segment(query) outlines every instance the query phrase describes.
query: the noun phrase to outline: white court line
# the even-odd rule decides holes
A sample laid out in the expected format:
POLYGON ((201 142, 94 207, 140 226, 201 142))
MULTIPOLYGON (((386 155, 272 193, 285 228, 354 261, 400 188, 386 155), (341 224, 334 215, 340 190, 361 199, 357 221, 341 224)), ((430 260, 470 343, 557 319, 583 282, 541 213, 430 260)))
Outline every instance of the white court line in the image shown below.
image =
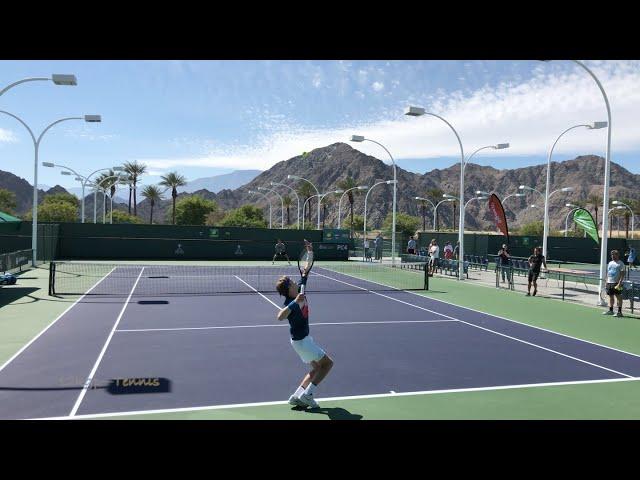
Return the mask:
MULTIPOLYGON (((639 381, 640 377, 633 378, 609 379, 540 383, 468 388, 419 391, 347 396, 317 398, 318 401, 364 400, 366 399, 411 396, 434 395, 440 394, 461 393, 518 389, 580 385, 639 381)), ((273 401, 269 402, 263 402, 206 406, 133 411, 78 415, 73 417, 68 416, 57 417, 37 418, 33 420, 72 420, 115 417, 135 415, 161 414, 215 410, 282 405, 288 405, 288 401, 273 401)))
POLYGON ((265 296, 253 287, 236 275, 233 276, 250 288, 256 293, 257 293, 262 297, 273 305, 279 310, 283 308, 284 307, 279 306, 271 300, 265 296))
MULTIPOLYGON (((640 357, 640 354, 630 352, 613 347, 597 343, 589 340, 583 339, 559 332, 504 317, 494 314, 485 312, 468 307, 434 298, 411 291, 403 290, 384 284, 370 280, 363 279, 344 273, 334 271, 327 267, 321 267, 332 273, 336 273, 350 277, 354 279, 387 287, 400 292, 414 295, 424 299, 428 299, 440 303, 445 303, 446 305, 453 306, 500 319, 528 327, 551 333, 575 340, 618 352, 637 357, 640 357)), ((480 284, 469 284, 469 285, 478 287, 495 288, 480 284)), ((454 280, 443 277, 437 277, 447 281, 452 281, 454 280)), ((592 308, 585 305, 579 305, 588 308, 592 308)))
POLYGON ((438 312, 407 302, 361 287, 330 277, 320 274, 316 272, 316 274, 350 286, 362 289, 379 296, 423 310, 454 320, 456 320, 469 326, 490 332, 510 339, 519 342, 577 361, 583 363, 602 369, 630 378, 634 378, 633 376, 581 359, 543 346, 514 337, 478 325, 438 312))
MULTIPOLYGON (((116 332, 149 332, 162 331, 205 330, 228 329, 255 328, 282 327, 287 327, 290 325, 281 323, 279 324, 269 324, 247 325, 223 326, 195 327, 156 328, 142 329, 117 329, 116 332)), ((443 319, 433 319, 431 320, 395 321, 372 321, 350 322, 332 322, 310 323, 310 326, 339 325, 357 325, 380 324, 395 324, 418 323, 431 323, 454 322, 458 322, 457 320, 443 319)))
POLYGON ((92 369, 83 386, 83 388, 78 397, 70 413, 71 417, 75 416, 76 413, 93 380, 93 378, 104 355, 110 342, 127 306, 144 270, 143 266, 128 296, 106 341, 92 369))
POLYGON ((0 367, 0 372, 32 344, 50 328, 57 322, 78 303, 105 279, 111 274, 116 267, 115 267, 97 282, 88 290, 59 315, 58 317, 25 345, 0 367))

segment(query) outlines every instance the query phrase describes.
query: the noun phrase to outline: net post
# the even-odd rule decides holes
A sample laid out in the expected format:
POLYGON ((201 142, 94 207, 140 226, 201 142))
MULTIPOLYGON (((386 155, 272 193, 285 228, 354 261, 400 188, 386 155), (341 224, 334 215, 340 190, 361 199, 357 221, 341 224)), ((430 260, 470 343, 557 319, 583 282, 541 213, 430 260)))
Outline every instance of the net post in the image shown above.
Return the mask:
POLYGON ((429 289, 429 282, 428 267, 428 263, 425 263, 423 268, 424 270, 424 275, 425 281, 424 279, 425 290, 428 291, 429 289))
POLYGON ((50 262, 49 271, 49 280, 48 291, 48 295, 51 296, 55 295, 54 283, 55 273, 55 262, 50 262))
POLYGON ((566 276, 567 275, 563 274, 562 291, 562 298, 563 302, 565 298, 565 280, 566 276))

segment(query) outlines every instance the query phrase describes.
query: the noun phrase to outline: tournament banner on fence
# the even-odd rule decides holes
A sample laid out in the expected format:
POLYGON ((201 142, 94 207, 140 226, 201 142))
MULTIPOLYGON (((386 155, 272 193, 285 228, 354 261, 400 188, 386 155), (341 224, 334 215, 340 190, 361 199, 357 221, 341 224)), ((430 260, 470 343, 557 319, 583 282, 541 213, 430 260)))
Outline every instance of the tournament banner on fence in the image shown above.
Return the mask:
POLYGON ((585 209, 579 209, 574 212, 573 219, 576 225, 585 230, 588 235, 597 243, 599 243, 599 238, 596 225, 593 217, 590 212, 585 209))
POLYGON ((509 243, 509 236, 507 222, 503 206, 496 194, 492 194, 489 200, 489 208, 493 215, 496 223, 497 228, 505 235, 507 239, 507 243, 509 243))

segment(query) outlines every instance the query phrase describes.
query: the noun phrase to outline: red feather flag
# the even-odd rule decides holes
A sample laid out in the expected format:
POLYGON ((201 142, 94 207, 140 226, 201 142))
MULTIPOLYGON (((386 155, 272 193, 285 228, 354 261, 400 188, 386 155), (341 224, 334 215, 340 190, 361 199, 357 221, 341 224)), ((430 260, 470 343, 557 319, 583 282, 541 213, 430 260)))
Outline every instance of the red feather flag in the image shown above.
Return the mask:
POLYGON ((509 238, 507 222, 503 206, 496 194, 492 194, 489 200, 489 208, 493 215, 498 229, 501 232, 505 235, 507 239, 507 243, 509 243, 509 238))

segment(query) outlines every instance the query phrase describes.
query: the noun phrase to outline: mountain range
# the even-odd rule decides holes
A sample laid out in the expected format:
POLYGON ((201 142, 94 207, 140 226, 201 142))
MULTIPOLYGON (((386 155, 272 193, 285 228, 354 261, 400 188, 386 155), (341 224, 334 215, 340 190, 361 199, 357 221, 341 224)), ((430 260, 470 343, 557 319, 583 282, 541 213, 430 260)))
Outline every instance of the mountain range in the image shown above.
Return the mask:
MULTIPOLYGON (((242 186, 223 189, 217 192, 206 189, 179 192, 178 197, 195 194, 217 202, 225 211, 249 203, 264 207, 268 218, 268 205, 264 197, 248 193, 260 186, 269 187, 272 181, 282 183, 298 188, 303 182, 286 179, 291 174, 308 179, 323 193, 337 189, 339 182, 351 176, 357 185, 372 185, 377 181, 393 179, 393 167, 344 143, 335 143, 277 163, 242 186)), ((604 158, 593 155, 587 155, 561 162, 552 162, 551 191, 569 186, 574 188, 572 192, 557 192, 551 197, 550 208, 551 229, 563 230, 566 213, 570 210, 564 204, 581 202, 586 205, 591 195, 601 196, 604 170, 604 158)), ((465 168, 465 198, 471 199, 477 190, 496 193, 502 199, 511 194, 521 192, 517 187, 524 185, 544 192, 546 179, 546 164, 512 169, 501 169, 469 163, 465 168)), ((458 196, 460 165, 457 163, 449 167, 427 171, 423 174, 409 172, 397 166, 397 211, 416 216, 421 216, 420 205, 415 196, 427 197, 435 189, 458 196)), ((536 192, 528 191, 525 198, 511 197, 504 202, 508 223, 513 228, 543 218, 543 199, 536 192)), ((640 200, 640 175, 634 174, 612 161, 610 198, 640 200)), ((392 185, 381 184, 370 193, 367 203, 367 223, 370 228, 380 227, 384 219, 392 210, 392 185)), ((466 208, 466 227, 475 230, 494 230, 494 221, 485 205, 473 200, 466 208)), ((327 204, 325 227, 336 228, 339 195, 330 194, 324 198, 323 205, 327 204)), ((442 204, 438 210, 438 223, 441 228, 451 228, 454 223, 454 202, 442 204)), ((171 198, 154 206, 154 219, 163 224, 171 208, 171 198)), ((280 200, 271 194, 274 228, 280 225, 280 200)), ((144 200, 138 203, 138 215, 147 223, 149 215, 148 201, 144 200)), ((355 195, 354 213, 362 215, 364 195, 355 195)), ((18 214, 30 208, 30 200, 25 198, 19 202, 18 214)), ((0 171, 0 188, 8 188, 6 178, 12 174, 0 171)), ((311 224, 315 225, 317 202, 311 199, 311 224)), ((433 208, 428 206, 426 217, 427 229, 433 223, 433 208)), ((292 225, 296 222, 296 201, 294 197, 290 212, 292 225)), ((349 207, 346 195, 342 203, 343 223, 349 207)), ((277 186, 278 193, 291 195, 291 191, 277 186)), ((127 210, 126 206, 114 204, 114 208, 127 210)), ((602 215, 600 200, 598 221, 602 215)), ((27 181, 20 179, 29 188, 27 181)))

